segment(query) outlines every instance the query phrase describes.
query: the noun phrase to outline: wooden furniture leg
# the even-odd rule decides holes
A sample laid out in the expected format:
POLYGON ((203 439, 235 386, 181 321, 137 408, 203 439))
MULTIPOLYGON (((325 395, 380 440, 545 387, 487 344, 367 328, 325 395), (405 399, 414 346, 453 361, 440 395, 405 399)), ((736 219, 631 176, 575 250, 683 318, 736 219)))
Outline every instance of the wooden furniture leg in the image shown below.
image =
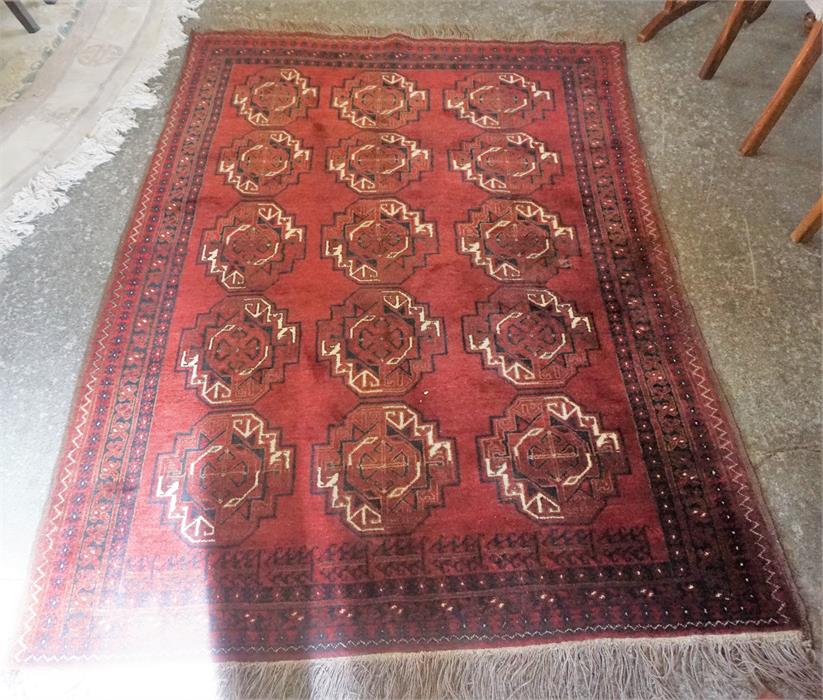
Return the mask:
POLYGON ((801 242, 812 235, 821 228, 821 220, 823 216, 823 196, 821 196, 791 234, 790 238, 793 242, 797 243, 801 242))
POLYGON ((25 7, 17 0, 5 0, 6 5, 29 33, 34 33, 40 30, 39 26, 25 7))
POLYGON ((740 148, 741 154, 745 156, 754 155, 792 99, 821 54, 821 31, 823 27, 823 21, 818 20, 813 25, 805 41, 782 83, 743 142, 740 148))
POLYGON ((647 41, 654 37, 658 32, 671 23, 694 9, 708 1, 706 0, 666 0, 664 8, 657 13, 638 33, 637 40, 642 43, 647 41))
POLYGON ((761 16, 768 6, 771 0, 737 0, 734 5, 723 29, 714 44, 699 73, 701 79, 708 80, 713 77, 744 23, 745 22, 751 23, 761 16))

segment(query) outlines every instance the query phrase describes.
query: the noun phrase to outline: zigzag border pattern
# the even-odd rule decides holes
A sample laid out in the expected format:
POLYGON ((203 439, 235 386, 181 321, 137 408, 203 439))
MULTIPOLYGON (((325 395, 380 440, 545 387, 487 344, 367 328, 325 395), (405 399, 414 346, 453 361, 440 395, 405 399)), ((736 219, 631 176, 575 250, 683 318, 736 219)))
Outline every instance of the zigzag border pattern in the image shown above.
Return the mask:
MULTIPOLYGON (((55 547, 55 536, 60 526, 68 489, 78 463, 78 453, 86 436, 85 431, 106 350, 106 342, 122 299, 123 285, 121 280, 126 279, 129 267, 132 263, 133 253, 149 209, 153 191, 166 157, 168 142, 186 102, 187 95, 182 91, 178 91, 174 99, 144 182, 139 204, 135 209, 129 235, 116 254, 122 263, 112 271, 109 293, 110 301, 105 309, 101 308, 91 336, 95 339, 91 366, 87 370, 81 398, 75 402, 73 427, 66 434, 72 436, 69 442, 70 446, 65 454, 61 476, 54 483, 50 500, 54 502, 49 514, 42 524, 37 542, 44 542, 45 546, 37 554, 37 559, 33 571, 29 603, 24 612, 22 628, 14 658, 19 659, 26 649, 26 641, 33 628, 37 616, 44 579, 47 575, 48 555, 55 547)), ((195 67, 193 63, 186 62, 179 84, 188 83, 195 67)))
POLYGON ((638 134, 629 100, 630 90, 626 80, 626 66, 620 47, 611 48, 616 67, 615 85, 620 107, 620 118, 626 151, 644 229, 649 242, 652 256, 656 261, 654 271, 660 278, 667 293, 674 319, 678 324, 689 371, 710 418, 714 437, 722 455, 725 468, 731 480, 737 487, 738 505, 750 527, 750 532, 754 535, 758 558, 762 561, 767 575, 765 580, 772 590, 772 597, 778 603, 781 623, 791 622, 791 618, 782 612, 787 604, 776 594, 782 590, 774 561, 769 555, 770 538, 762 531, 763 523, 759 516, 750 481, 755 478, 752 469, 738 460, 736 454, 744 454, 742 445, 737 445, 725 418, 714 381, 707 370, 708 362, 696 341, 699 332, 689 310, 680 302, 686 298, 677 279, 673 263, 658 224, 649 177, 640 151, 638 134))

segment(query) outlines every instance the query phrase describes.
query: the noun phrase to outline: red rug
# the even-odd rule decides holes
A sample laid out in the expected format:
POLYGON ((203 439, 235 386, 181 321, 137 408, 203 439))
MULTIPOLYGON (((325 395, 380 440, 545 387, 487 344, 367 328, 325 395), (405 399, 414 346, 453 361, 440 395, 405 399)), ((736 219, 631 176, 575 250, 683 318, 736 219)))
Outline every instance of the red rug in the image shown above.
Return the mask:
POLYGON ((768 632, 799 634, 801 617, 729 415, 718 395, 655 214, 631 108, 622 46, 350 38, 297 35, 207 34, 194 37, 171 110, 122 244, 96 329, 42 533, 19 659, 25 663, 209 650, 219 660, 268 661, 371 652, 511 647, 564 641, 768 632))

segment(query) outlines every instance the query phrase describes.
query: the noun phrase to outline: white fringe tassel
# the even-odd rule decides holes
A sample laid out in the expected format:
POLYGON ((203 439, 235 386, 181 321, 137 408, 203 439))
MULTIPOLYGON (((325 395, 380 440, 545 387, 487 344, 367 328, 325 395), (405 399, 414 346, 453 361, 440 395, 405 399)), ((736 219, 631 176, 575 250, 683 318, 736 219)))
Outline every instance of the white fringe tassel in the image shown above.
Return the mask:
POLYGON ((821 679, 810 652, 798 636, 768 635, 726 635, 655 640, 647 639, 599 640, 491 650, 386 654, 302 662, 222 664, 218 672, 222 698, 481 698, 492 700, 507 698, 614 698, 755 697, 766 688, 788 693, 787 697, 821 697, 821 679))
POLYGON ((182 28, 182 21, 198 17, 196 10, 204 0, 167 0, 160 5, 168 17, 162 24, 164 33, 157 38, 158 50, 141 63, 111 108, 102 113, 91 133, 80 144, 70 158, 59 165, 43 169, 34 176, 24 188, 15 194, 10 205, 0 213, 0 259, 35 230, 34 222, 38 217, 52 212, 69 201, 67 190, 99 165, 110 160, 123 144, 126 132, 137 125, 133 110, 154 108, 158 100, 146 84, 161 72, 172 50, 186 43, 188 37, 182 28))
MULTIPOLYGON (((821 677, 809 643, 799 632, 726 634, 661 638, 600 639, 496 649, 376 654, 287 662, 217 663, 204 656, 197 662, 176 657, 171 647, 165 661, 76 661, 74 665, 49 664, 22 667, 10 675, 11 697, 29 700, 77 699, 138 700, 149 698, 252 700, 267 698, 355 699, 418 698, 490 700, 515 699, 607 699, 744 698, 752 700, 768 689, 785 698, 821 698, 821 677)), ((162 644, 156 650, 157 658, 163 654, 162 644)))

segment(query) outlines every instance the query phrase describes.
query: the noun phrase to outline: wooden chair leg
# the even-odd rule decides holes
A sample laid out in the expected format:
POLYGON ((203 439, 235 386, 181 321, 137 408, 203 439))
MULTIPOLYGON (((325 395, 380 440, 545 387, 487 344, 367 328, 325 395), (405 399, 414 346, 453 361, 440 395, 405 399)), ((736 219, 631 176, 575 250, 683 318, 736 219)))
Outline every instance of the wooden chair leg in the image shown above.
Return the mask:
POLYGON ((39 26, 25 7, 17 0, 5 0, 6 5, 25 28, 28 33, 34 33, 40 30, 39 26))
POLYGON ((749 3, 745 0, 736 0, 723 28, 699 72, 699 78, 707 80, 712 78, 744 23, 749 13, 749 3))
POLYGON ((660 31, 674 21, 701 5, 705 4, 706 0, 666 0, 664 8, 657 13, 640 31, 637 36, 637 40, 642 43, 650 40, 660 31))
POLYGON ((713 77, 744 23, 752 23, 762 15, 768 7, 772 0, 737 0, 722 30, 710 52, 699 73, 701 79, 707 80, 713 77))
POLYGON ((797 243, 801 242, 812 235, 821 228, 821 221, 823 217, 823 196, 821 196, 791 234, 790 238, 793 242, 797 243))
POLYGON ((782 83, 743 142, 740 148, 741 154, 745 156, 754 155, 792 99, 821 54, 821 40, 823 25, 823 21, 818 20, 813 25, 805 41, 782 83))

